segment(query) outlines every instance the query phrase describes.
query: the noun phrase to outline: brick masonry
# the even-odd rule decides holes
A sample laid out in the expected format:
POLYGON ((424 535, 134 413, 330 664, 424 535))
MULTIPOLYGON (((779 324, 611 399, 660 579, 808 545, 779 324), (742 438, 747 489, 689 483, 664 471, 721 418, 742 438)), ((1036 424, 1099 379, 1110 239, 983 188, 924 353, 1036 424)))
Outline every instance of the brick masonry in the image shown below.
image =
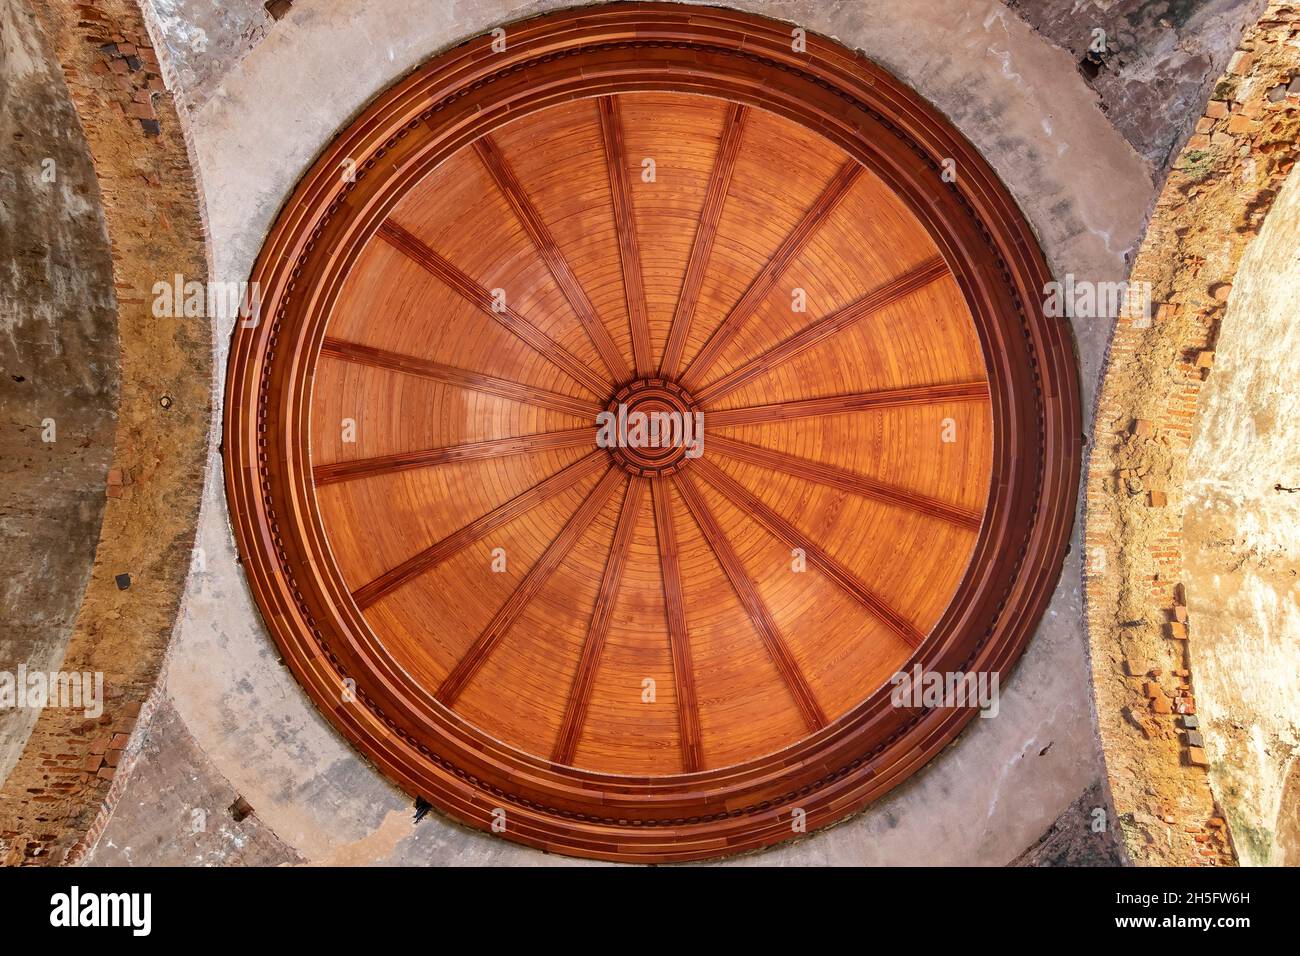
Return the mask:
POLYGON ((1202 384, 1212 372, 1215 343, 1238 265, 1296 160, 1300 130, 1300 11, 1276 0, 1244 37, 1164 187, 1129 279, 1152 285, 1152 316, 1121 316, 1115 328, 1099 396, 1086 484, 1085 589, 1097 711, 1109 786, 1130 861, 1150 865, 1230 865, 1236 862, 1231 836, 1211 790, 1196 707, 1194 659, 1195 621, 1188 618, 1182 575, 1183 486, 1202 384))
POLYGON ((193 548, 211 409, 213 340, 206 319, 159 319, 152 314, 153 284, 179 273, 188 280, 207 281, 205 243, 190 165, 172 97, 162 82, 158 61, 136 4, 130 0, 34 0, 32 5, 63 72, 95 165, 110 242, 121 354, 121 391, 112 471, 95 563, 62 668, 104 674, 104 715, 88 720, 81 710, 45 708, 0 795, 0 860, 13 866, 76 862, 105 815, 135 752, 151 694, 163 666, 193 548))

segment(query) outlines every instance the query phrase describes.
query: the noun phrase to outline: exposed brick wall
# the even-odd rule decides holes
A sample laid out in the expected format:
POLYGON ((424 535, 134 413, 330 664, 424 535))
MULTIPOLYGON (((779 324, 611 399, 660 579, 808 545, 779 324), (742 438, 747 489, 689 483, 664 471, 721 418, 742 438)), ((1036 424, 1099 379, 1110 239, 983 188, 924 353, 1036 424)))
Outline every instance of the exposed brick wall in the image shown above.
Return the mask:
POLYGON ((1248 30, 1163 189, 1130 279, 1152 284, 1154 320, 1120 317, 1114 333, 1098 403, 1087 481, 1085 588, 1097 710, 1109 785, 1130 860, 1140 864, 1232 864, 1237 857, 1209 784, 1195 698, 1195 667, 1187 644, 1196 622, 1188 619, 1182 576, 1183 485, 1202 383, 1212 373, 1215 342, 1238 265, 1296 159, 1300 129, 1300 13, 1291 4, 1273 1, 1258 24, 1248 30))
POLYGON ((121 393, 112 472, 95 564, 62 669, 103 673, 106 700, 102 717, 88 721, 80 710, 44 709, 17 764, 0 791, 0 859, 9 864, 54 864, 77 861, 87 832, 99 826, 118 776, 130 761, 148 700, 161 670, 191 558, 210 420, 212 380, 210 331, 206 323, 153 317, 153 283, 178 273, 201 282, 207 279, 205 245, 188 158, 172 98, 165 88, 137 5, 129 0, 34 0, 33 5, 64 75, 92 154, 111 246, 121 353, 121 393))

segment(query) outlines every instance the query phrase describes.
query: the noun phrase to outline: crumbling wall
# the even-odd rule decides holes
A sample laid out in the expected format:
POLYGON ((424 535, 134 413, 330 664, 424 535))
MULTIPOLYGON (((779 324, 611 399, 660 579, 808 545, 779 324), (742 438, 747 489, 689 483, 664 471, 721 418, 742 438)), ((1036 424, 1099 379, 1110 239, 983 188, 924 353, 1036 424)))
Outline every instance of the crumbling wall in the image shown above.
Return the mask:
POLYGON ((1300 172, 1293 170, 1240 266, 1218 333, 1212 374, 1202 393, 1194 441, 1188 457, 1184 533, 1185 580, 1192 621, 1190 644, 1197 662, 1200 707, 1213 787, 1223 806, 1242 861, 1261 865, 1300 864, 1294 844, 1287 853, 1278 832, 1300 807, 1283 805, 1286 774, 1300 750, 1300 476, 1300 326, 1295 313, 1296 290, 1300 288, 1300 172))
POLYGON ((1205 748, 1197 635, 1203 598, 1188 600, 1184 577, 1184 515, 1198 504, 1186 489, 1194 423, 1206 379, 1214 373, 1216 343, 1239 264, 1294 164, 1300 143, 1300 94, 1291 90, 1300 68, 1300 15, 1291 4, 1275 1, 1242 41, 1165 185, 1132 271, 1131 281, 1150 284, 1155 309, 1150 321, 1139 313, 1119 319, 1108 354, 1107 370, 1098 404, 1087 482, 1086 586, 1096 708, 1110 786, 1130 859, 1147 864, 1231 863, 1236 857, 1207 774, 1220 769, 1214 748, 1205 748))
MULTIPOLYGON (((118 387, 116 314, 108 240, 89 152, 59 68, 45 47, 43 34, 25 0, 0 2, 0 264, 0 446, 0 646, 0 670, 16 677, 20 665, 45 673, 60 666, 90 572, 105 502, 105 481, 112 455, 118 387)), ((0 782, 7 776, 19 756, 40 711, 15 702, 0 708, 0 782)))
POLYGON ((1158 181, 1191 132, 1195 120, 1247 28, 1263 14, 1265 0, 1010 0, 1008 5, 1045 36, 1071 52, 1081 73, 1096 92, 1109 119, 1148 163, 1158 181))
POLYGON ((151 21, 151 33, 159 45, 168 88, 176 92, 178 105, 185 114, 198 109, 210 98, 218 93, 223 79, 266 36, 276 20, 287 13, 291 6, 290 0, 224 0, 220 2, 196 2, 192 0, 143 0, 142 7, 151 21))
POLYGON ((95 561, 61 669, 102 675, 106 700, 98 717, 76 708, 45 708, 37 718, 26 745, 0 791, 0 859, 12 865, 78 860, 87 833, 96 831, 137 748, 135 728, 160 674, 192 556, 213 388, 211 331, 206 319, 163 318, 153 314, 154 284, 179 274, 189 281, 207 281, 205 246, 185 144, 171 97, 166 91, 139 10, 133 0, 33 0, 32 7, 63 74, 90 148, 110 242, 120 348, 121 382, 112 467, 95 561))

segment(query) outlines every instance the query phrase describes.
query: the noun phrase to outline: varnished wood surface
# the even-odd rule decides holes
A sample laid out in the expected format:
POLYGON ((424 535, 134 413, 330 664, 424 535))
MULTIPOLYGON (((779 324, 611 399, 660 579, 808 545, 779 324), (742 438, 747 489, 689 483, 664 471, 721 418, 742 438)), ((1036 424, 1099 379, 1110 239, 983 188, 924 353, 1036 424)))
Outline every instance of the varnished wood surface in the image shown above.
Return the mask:
POLYGON ((907 666, 1005 668, 1023 646, 1054 578, 1070 522, 1077 407, 1069 349, 1049 319, 1016 310, 1046 272, 1006 193, 962 140, 885 74, 822 40, 793 62, 779 26, 747 15, 657 4, 558 15, 514 28, 508 56, 463 50, 425 68, 379 101, 326 155, 369 156, 345 206, 330 203, 338 184, 325 164, 307 178, 275 230, 256 271, 277 321, 235 337, 226 446, 233 515, 258 599, 291 667, 339 726, 396 779, 476 826, 504 799, 512 838, 566 852, 620 859, 689 859, 782 839, 781 802, 792 792, 817 826, 889 788, 954 734, 969 714, 917 714, 888 707, 888 676, 907 666), (704 454, 668 476, 635 477, 595 441, 595 418, 628 383, 661 379, 684 387, 705 418, 704 454), (920 145, 866 129, 852 97, 867 97, 920 145), (942 185, 931 151, 962 156, 962 186, 942 185), (695 59, 695 43, 763 50, 759 57, 695 59), (435 112, 421 95, 494 75, 435 112), (679 46, 621 47, 630 24, 679 46), (556 42, 584 52, 509 70, 556 42), (338 704, 341 676, 355 681, 357 705, 338 704))
POLYGON ((637 377, 649 377, 652 373, 651 345, 642 269, 642 258, 635 220, 634 204, 628 169, 628 162, 619 98, 607 95, 597 101, 606 162, 609 189, 614 212, 626 305, 631 331, 631 343, 637 377))
POLYGON ((731 102, 724 117, 718 145, 691 246, 660 366, 660 374, 669 378, 677 378, 691 321, 698 303, 725 202, 741 144, 747 107, 731 102))
MULTIPOLYGON (((620 672, 612 677, 633 700, 662 683, 674 689, 681 768, 693 772, 763 755, 822 727, 885 683, 933 624, 968 562, 979 526, 989 467, 988 390, 984 381, 816 396, 878 381, 913 383, 979 372, 978 341, 959 295, 918 294, 953 281, 927 232, 858 162, 786 121, 725 105, 702 123, 692 98, 669 94, 623 94, 563 105, 474 141, 471 157, 452 157, 391 212, 378 235, 547 360, 537 370, 559 389, 565 376, 594 392, 572 369, 588 347, 619 384, 678 362, 669 352, 680 341, 687 375, 700 377, 706 453, 654 497, 667 632, 644 631, 671 650, 672 674, 620 672), (638 223, 654 217, 678 223, 682 293, 667 332, 649 327, 638 223), (655 115, 661 142, 644 135, 637 146, 655 160, 656 176, 634 197, 623 104, 636 116, 655 115), (876 426, 909 434, 905 455, 881 443, 860 476, 834 463, 876 426), (867 665, 863 650, 838 645, 866 611, 885 630, 854 635, 889 649, 867 665), (624 301, 628 323, 624 356, 593 302, 624 301), (704 197, 684 196, 676 181, 693 149, 696 174, 708 170, 704 197), (976 402, 950 448, 940 433, 954 401, 976 402), (852 682, 859 692, 824 710, 817 682, 852 682), (837 590, 853 599, 810 629, 802 609, 830 605, 837 590), (783 423, 812 416, 837 418, 818 434, 783 423), (810 155, 794 167, 773 160, 792 141, 810 155), (474 157, 487 177, 488 192, 466 189, 474 157), (906 405, 941 413, 938 421, 889 414, 906 405), (733 477, 710 468, 723 459, 755 467, 733 477), (729 398, 759 395, 768 405, 724 407, 729 398), (743 442, 723 434, 723 426, 753 425, 743 442), (719 664, 698 675, 700 653, 713 653, 719 664), (610 218, 603 231, 589 217, 592 203, 610 218), (873 324, 874 339, 857 341, 848 333, 873 324), (806 553, 809 569, 794 571, 793 550, 806 553), (710 282, 721 271, 741 295, 710 282), (893 484, 869 473, 889 462, 893 484), (545 186, 551 175, 564 176, 567 192, 545 186), (599 163, 587 162, 590 144, 600 143, 599 163), (598 285, 588 295, 577 269, 598 285)), ((515 391, 486 384, 520 379, 517 363, 486 345, 460 379, 444 371, 440 383, 481 388, 474 413, 453 390, 409 409, 394 380, 347 381, 345 369, 322 368, 313 425, 314 471, 334 555, 384 645, 408 672, 430 682, 440 703, 453 708, 464 693, 484 730, 532 753, 577 755, 587 723, 607 720, 601 707, 571 705, 586 645, 600 645, 589 587, 607 565, 611 531, 584 536, 610 489, 586 487, 577 512, 543 508, 573 484, 550 475, 553 451, 594 449, 594 425, 560 428, 554 414, 576 408, 548 391, 531 408, 521 381, 515 391), (431 420, 437 447, 406 447, 409 417, 431 420), (515 566, 502 574, 466 555, 472 546, 498 548, 515 566), (336 426, 343 410, 359 424, 356 459, 336 426), (433 543, 403 515, 415 511, 442 530, 433 543), (427 591, 460 595, 455 609, 427 591)), ((454 367, 455 352, 421 343, 418 355, 395 357, 341 339, 365 335, 381 302, 403 283, 402 263, 363 256, 348 280, 327 341, 329 357, 409 374, 454 367)), ((380 310, 413 343, 465 342, 423 297, 380 310)), ((581 754, 588 769, 655 772, 663 763, 632 734, 581 754)), ((597 590, 593 599, 627 617, 660 615, 597 590)))

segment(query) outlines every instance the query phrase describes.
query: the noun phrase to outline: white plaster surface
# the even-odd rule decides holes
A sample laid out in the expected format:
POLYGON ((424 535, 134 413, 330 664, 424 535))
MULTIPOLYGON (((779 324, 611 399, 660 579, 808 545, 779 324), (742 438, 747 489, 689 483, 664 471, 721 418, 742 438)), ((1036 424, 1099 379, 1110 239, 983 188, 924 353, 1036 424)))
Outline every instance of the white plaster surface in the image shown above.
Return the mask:
POLYGON ((1275 832, 1288 769, 1300 753, 1300 526, 1300 492, 1276 488, 1300 488, 1300 327, 1295 318, 1295 296, 1300 284, 1300 175, 1292 173, 1238 269, 1219 339, 1214 368, 1204 391, 1187 469, 1185 535, 1186 584, 1197 699, 1211 761, 1211 783, 1228 816, 1242 863, 1300 866, 1300 845, 1285 857, 1275 832))
MULTIPOLYGON (((862 50, 928 97, 982 150, 1022 205, 1057 273, 1101 281, 1120 281, 1127 273, 1125 255, 1137 242, 1153 189, 1142 162, 1107 122, 1071 61, 995 0, 957 4, 935 0, 763 0, 734 6, 794 22, 862 50)), ((570 862, 466 830, 435 816, 409 827, 410 800, 390 786, 324 722, 285 668, 257 616, 233 551, 213 424, 214 449, 199 531, 203 562, 192 574, 167 676, 167 689, 194 739, 276 835, 309 860, 438 864, 570 862)), ((500 23, 564 5, 546 0, 386 0, 382 2, 299 1, 191 117, 191 140, 207 198, 214 280, 244 280, 278 209, 316 154, 366 102, 429 56, 500 23)), ((801 841, 733 861, 737 864, 1001 864, 1020 854, 1100 773, 1086 656, 1078 561, 1072 556, 1039 633, 1003 691, 1000 717, 973 721, 968 732, 913 780, 850 821, 801 841)), ((1077 329, 1087 414, 1111 321, 1083 321, 1077 329)), ((229 328, 216 329, 219 374, 223 375, 229 328)))

